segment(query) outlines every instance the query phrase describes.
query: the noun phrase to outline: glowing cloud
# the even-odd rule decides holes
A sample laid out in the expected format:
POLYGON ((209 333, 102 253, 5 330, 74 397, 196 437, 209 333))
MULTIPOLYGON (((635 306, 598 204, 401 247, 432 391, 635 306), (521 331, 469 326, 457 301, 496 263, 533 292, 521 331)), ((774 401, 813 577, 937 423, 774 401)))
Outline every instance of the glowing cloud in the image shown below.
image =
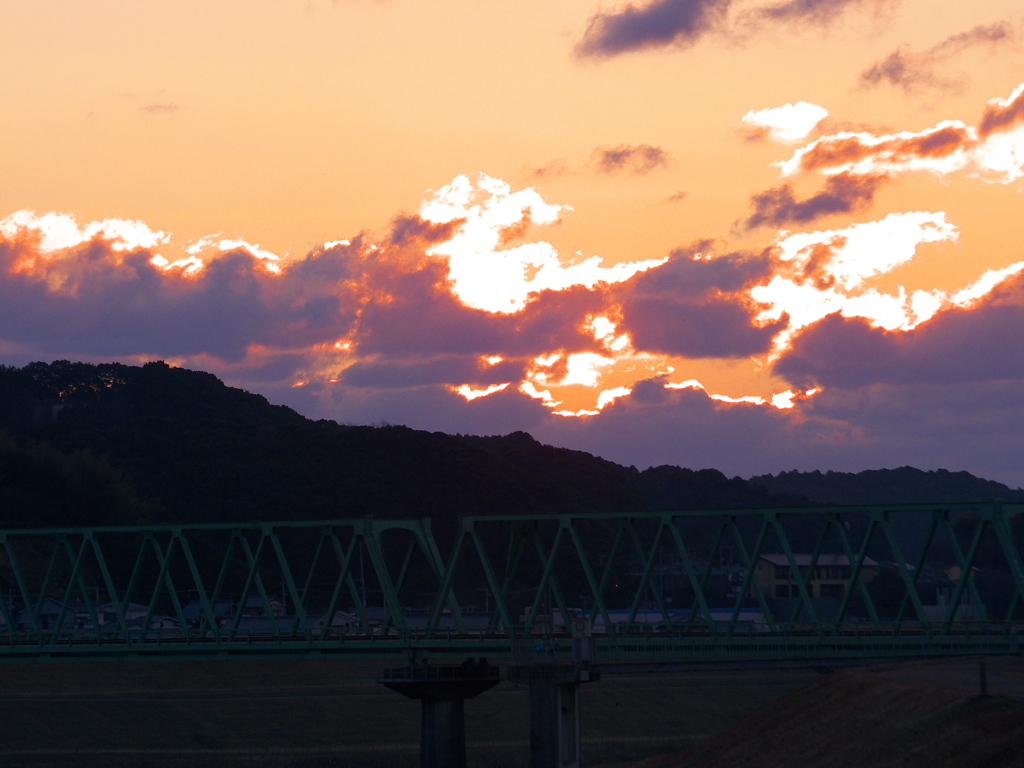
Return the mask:
POLYGON ((856 224, 844 229, 792 234, 784 237, 775 248, 779 259, 810 278, 818 271, 827 279, 836 281, 845 289, 857 288, 868 278, 891 271, 895 267, 912 259, 919 244, 955 240, 958 229, 947 221, 945 213, 909 212, 890 214, 881 220, 856 224))
POLYGON ((987 271, 971 284, 953 294, 949 298, 950 303, 960 307, 969 307, 990 294, 996 287, 1024 271, 1024 260, 1010 265, 1004 268, 987 271))
POLYGON ((600 393, 597 402, 596 409, 600 410, 617 399, 621 397, 629 395, 632 391, 631 387, 620 386, 612 389, 604 390, 600 393))
POLYGON ((36 239, 36 249, 43 254, 50 254, 62 250, 69 249, 98 238, 105 240, 114 251, 130 251, 138 249, 150 249, 168 242, 170 237, 167 233, 151 229, 141 221, 112 218, 79 225, 76 218, 70 214, 52 212, 38 215, 28 210, 20 210, 0 220, 0 236, 9 241, 28 236, 36 239))
POLYGON ((705 393, 710 400, 729 405, 743 405, 768 406, 780 410, 786 410, 794 408, 796 400, 805 400, 813 397, 821 392, 821 388, 814 388, 801 392, 794 392, 790 390, 774 394, 769 398, 751 395, 735 397, 716 393, 707 393, 706 389, 703 384, 695 379, 691 379, 680 383, 664 382, 664 389, 681 390, 697 390, 705 393))
POLYGON ((451 390, 469 401, 488 396, 504 390, 510 385, 507 383, 488 386, 482 389, 476 389, 468 385, 462 385, 455 387, 450 387, 451 390))
POLYGON ((506 249, 500 247, 508 230, 525 230, 527 224, 549 224, 555 222, 566 206, 547 204, 532 187, 512 192, 508 183, 481 174, 475 184, 462 174, 421 204, 420 215, 426 221, 438 224, 462 222, 451 238, 431 247, 427 253, 447 258, 453 292, 466 306, 494 313, 513 313, 522 310, 529 301, 530 294, 545 290, 562 290, 574 286, 592 287, 599 283, 616 283, 664 263, 665 258, 621 263, 604 268, 601 257, 595 256, 575 264, 565 265, 556 250, 547 242, 533 242, 506 249))
POLYGON ((930 317, 945 300, 933 296, 931 301, 917 294, 908 298, 902 287, 896 295, 881 293, 874 289, 860 290, 866 281, 912 259, 921 244, 956 240, 957 230, 942 213, 911 212, 891 215, 880 221, 856 224, 844 229, 786 235, 776 244, 775 252, 780 264, 776 274, 765 284, 753 286, 749 296, 766 307, 757 318, 762 322, 772 322, 788 315, 789 325, 775 337, 770 358, 774 359, 789 346, 800 330, 835 312, 847 317, 862 317, 878 328, 909 330, 930 317))
POLYGON ((780 143, 795 143, 804 139, 822 119, 828 116, 828 110, 823 107, 802 101, 774 108, 747 111, 740 122, 749 129, 754 136, 767 136, 780 143))
MULTIPOLYGON (((202 263, 221 254, 227 253, 238 250, 243 250, 262 262, 264 267, 272 273, 279 274, 281 270, 280 265, 281 257, 274 253, 239 238, 222 238, 218 235, 209 235, 194 241, 185 248, 186 253, 198 259, 202 263), (202 254, 206 259, 198 258, 202 254)), ((341 244, 347 245, 349 241, 335 241, 331 246, 325 245, 325 248, 341 244)), ((174 262, 171 266, 178 263, 174 262)))
POLYGON ((988 101, 979 129, 957 120, 943 121, 924 131, 876 135, 864 132, 842 132, 822 137, 795 151, 791 158, 778 164, 784 175, 793 175, 800 171, 818 171, 824 174, 850 173, 860 175, 899 174, 914 171, 926 171, 942 176, 957 172, 999 183, 1011 183, 1024 176, 1024 84, 1020 84, 1007 99, 998 98, 988 101))

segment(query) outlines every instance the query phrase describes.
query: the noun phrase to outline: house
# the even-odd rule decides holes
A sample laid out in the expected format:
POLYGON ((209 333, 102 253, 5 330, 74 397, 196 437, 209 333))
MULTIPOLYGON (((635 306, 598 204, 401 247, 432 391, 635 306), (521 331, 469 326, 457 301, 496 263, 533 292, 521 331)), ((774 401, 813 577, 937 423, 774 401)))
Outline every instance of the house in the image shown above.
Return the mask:
MULTIPOLYGON (((238 605, 230 600, 223 600, 212 603, 211 608, 214 619, 219 625, 233 617, 237 611, 238 605)), ((201 601, 196 600, 189 603, 182 608, 182 613, 189 626, 198 627, 204 617, 204 609, 201 601)))
MULTIPOLYGON (((811 566, 812 554, 795 554, 793 558, 800 569, 811 598, 830 598, 841 599, 852 577, 852 567, 846 555, 822 554, 818 556, 813 573, 808 574, 807 569, 811 566)), ((755 578, 764 596, 770 599, 794 598, 801 594, 791 571, 790 559, 785 554, 764 554, 759 557, 755 569, 755 578)), ((865 557, 860 568, 859 577, 862 582, 867 583, 874 579, 878 572, 878 563, 869 557, 865 557)), ((757 596, 751 587, 751 597, 757 596)))
MULTIPOLYGON (((262 615, 244 615, 237 617, 236 633, 243 635, 275 635, 281 633, 288 633, 292 631, 295 621, 295 617, 278 617, 262 615)), ((229 631, 234 625, 235 619, 222 623, 222 630, 229 631)))
POLYGON ((145 617, 138 618, 128 622, 128 629, 131 634, 137 637, 143 637, 147 639, 167 639, 184 637, 179 620, 175 617, 164 615, 155 615, 150 618, 148 627, 144 626, 145 622, 145 617))
MULTIPOLYGON (((334 615, 329 624, 329 631, 345 634, 354 630, 360 626, 361 622, 359 617, 351 613, 343 611, 337 610, 334 615)), ((328 616, 324 615, 313 622, 313 634, 318 637, 323 633, 324 627, 328 622, 328 616)))
MULTIPOLYGON (((43 631, 51 631, 57 629, 63 607, 62 602, 53 598, 47 598, 39 608, 38 619, 38 628, 43 631)), ((84 609, 84 605, 75 603, 68 606, 61 623, 62 630, 71 630, 75 628, 76 614, 84 609)), ((33 625, 29 609, 23 609, 18 614, 16 627, 20 630, 31 630, 33 625)))
MULTIPOLYGON (((117 622, 117 612, 113 603, 108 602, 103 604, 97 605, 95 608, 98 624, 101 626, 117 622)), ((124 618, 126 622, 132 622, 138 619, 142 619, 148 614, 148 606, 130 602, 122 607, 124 618)))
POLYGON ((285 604, 274 595, 268 595, 265 602, 261 596, 257 595, 250 595, 242 605, 242 615, 246 617, 265 617, 269 615, 277 616, 283 616, 285 612, 285 604), (268 614, 267 609, 269 603, 270 614, 268 614))

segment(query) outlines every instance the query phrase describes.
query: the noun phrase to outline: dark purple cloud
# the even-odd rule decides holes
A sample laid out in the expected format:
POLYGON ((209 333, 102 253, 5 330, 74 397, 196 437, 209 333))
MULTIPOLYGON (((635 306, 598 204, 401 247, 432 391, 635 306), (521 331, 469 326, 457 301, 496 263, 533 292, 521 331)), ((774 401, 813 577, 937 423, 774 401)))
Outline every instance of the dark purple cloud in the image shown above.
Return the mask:
POLYGON ((521 381, 526 371, 526 360, 503 360, 494 364, 488 364, 476 356, 441 355, 430 359, 411 359, 407 358, 358 361, 345 369, 340 378, 346 386, 386 389, 417 387, 434 384, 471 385, 478 387, 521 381))
POLYGON ((735 253, 704 259, 711 244, 705 240, 675 251, 666 264, 635 276, 614 289, 614 294, 620 302, 621 329, 630 333, 637 350, 697 358, 716 357, 743 357, 766 352, 773 337, 788 323, 785 318, 778 322, 759 327, 754 320, 760 309, 746 295, 744 289, 767 278, 772 266, 769 254, 735 253))
POLYGON ((872 4, 881 4, 874 0, 788 0, 785 2, 777 3, 757 8, 753 12, 757 18, 775 21, 823 24, 828 24, 834 21, 850 7, 872 4))
POLYGON ((789 411, 754 405, 726 405, 712 400, 701 390, 668 390, 656 379, 635 388, 633 395, 618 399, 598 415, 587 419, 547 419, 531 433, 542 442, 588 451, 615 461, 640 467, 670 463, 693 468, 714 467, 733 477, 796 469, 854 471, 911 464, 923 469, 962 469, 1017 486, 1024 484, 1019 458, 1024 412, 1020 405, 1024 390, 1018 381, 971 382, 960 386, 928 385, 874 385, 858 389, 830 388, 789 411))
POLYGON ((620 10, 598 13, 591 17, 583 37, 576 47, 577 55, 584 57, 605 58, 631 51, 672 46, 685 47, 693 44, 703 36, 713 31, 723 23, 731 0, 656 0, 640 8, 631 4, 620 10))
POLYGON ((658 168, 668 166, 669 154, 662 148, 646 144, 638 145, 619 145, 615 147, 600 147, 594 150, 591 156, 590 165, 600 173, 612 173, 625 172, 637 175, 644 175, 658 168))
POLYGON ((1015 40, 1017 35, 1008 22, 1002 21, 989 25, 978 25, 970 30, 952 35, 936 45, 917 53, 904 48, 898 49, 862 72, 858 80, 863 87, 873 87, 886 83, 910 92, 923 88, 956 89, 962 85, 962 81, 941 76, 936 70, 939 65, 963 52, 977 47, 986 46, 992 49, 1015 40))
POLYGON ((955 387, 967 382, 1007 380, 1024 383, 1024 278, 1019 276, 995 291, 975 308, 954 308, 943 311, 911 331, 893 332, 871 327, 862 319, 830 315, 804 331, 797 337, 792 347, 775 365, 774 371, 800 387, 813 386, 856 388, 878 383, 893 385, 938 385, 955 387))
POLYGON ((554 160, 533 170, 530 175, 535 179, 554 178, 569 174, 592 172, 603 174, 618 174, 645 175, 659 168, 667 167, 670 162, 670 155, 665 149, 648 144, 639 144, 635 145, 621 144, 613 147, 597 147, 593 149, 586 164, 575 169, 570 168, 564 160, 554 160))
POLYGON ((984 138, 995 132, 1000 132, 1012 129, 1024 119, 1024 87, 1018 86, 1008 99, 994 99, 987 104, 979 128, 979 134, 984 138))
POLYGON ((145 250, 116 255, 104 241, 94 240, 63 254, 61 266, 66 274, 49 271, 11 271, 11 264, 26 255, 27 244, 0 243, 0 302, 4 307, 0 336, 9 341, 36 346, 41 352, 120 355, 153 353, 170 356, 206 353, 229 360, 240 360, 252 344, 305 344, 346 333, 353 319, 351 291, 345 285, 319 286, 309 284, 283 286, 249 253, 239 250, 223 254, 195 277, 168 275, 149 262, 153 254, 145 250))
POLYGON ((767 352, 774 336, 788 324, 787 318, 759 328, 753 324, 758 308, 736 297, 707 297, 695 302, 649 299, 625 301, 622 306, 622 329, 631 332, 634 346, 639 350, 695 358, 729 358, 746 357, 767 352))
POLYGON ((803 200, 797 200, 791 185, 785 184, 752 196, 750 201, 755 211, 739 225, 747 230, 763 226, 781 227, 791 223, 802 224, 810 223, 824 216, 841 213, 847 213, 865 208, 871 203, 878 189, 889 178, 884 175, 857 175, 846 172, 827 177, 823 191, 803 200))
POLYGON ((427 273, 434 289, 443 292, 447 277, 441 260, 425 256, 427 246, 449 236, 459 222, 439 226, 408 216, 396 219, 381 248, 369 249, 362 241, 315 250, 272 273, 265 262, 243 247, 218 254, 194 275, 175 269, 165 271, 153 263, 154 251, 142 247, 126 253, 99 237, 54 255, 41 253, 31 233, 12 240, 0 240, 0 340, 37 349, 41 356, 102 355, 113 357, 148 355, 164 357, 204 356, 239 365, 254 348, 304 349, 344 337, 354 330, 362 309, 368 302, 388 302, 393 290, 419 291, 416 275, 427 273))
POLYGON ((773 267, 769 250, 756 253, 743 251, 719 255, 713 254, 715 241, 706 239, 696 241, 686 246, 674 249, 666 263, 637 275, 614 289, 617 293, 624 293, 634 297, 675 297, 685 300, 706 296, 712 293, 737 293, 750 286, 769 278, 773 267))
POLYGON ((381 298, 371 297, 362 310, 356 327, 357 351, 361 354, 416 355, 420 354, 505 355, 514 357, 545 354, 554 350, 575 351, 596 350, 596 342, 583 326, 588 315, 603 311, 606 300, 602 292, 579 287, 539 293, 523 310, 514 314, 497 314, 467 307, 453 295, 447 282, 447 268, 440 264, 433 264, 414 272, 395 275, 388 281, 389 291, 381 298))

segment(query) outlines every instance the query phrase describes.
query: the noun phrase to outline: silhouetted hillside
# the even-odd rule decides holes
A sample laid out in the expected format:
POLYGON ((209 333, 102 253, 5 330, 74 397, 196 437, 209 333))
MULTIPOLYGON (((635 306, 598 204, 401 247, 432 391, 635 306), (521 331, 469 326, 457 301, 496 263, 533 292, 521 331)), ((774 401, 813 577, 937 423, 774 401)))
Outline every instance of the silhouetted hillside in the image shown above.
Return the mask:
POLYGON ((928 472, 905 466, 895 469, 866 470, 858 473, 828 472, 783 472, 776 475, 762 475, 751 478, 750 482, 762 486, 771 493, 806 497, 817 504, 859 505, 864 504, 942 503, 971 502, 992 499, 1007 501, 1024 501, 1024 490, 1010 488, 1002 483, 978 478, 965 471, 952 472, 942 469, 928 472))
MULTIPOLYGON (((24 445, 49 446, 69 455, 101 457, 148 503, 156 518, 192 522, 353 517, 429 517, 449 523, 460 515, 609 511, 763 505, 782 502, 763 489, 712 470, 694 472, 670 466, 639 472, 582 452, 544 446, 523 432, 501 437, 465 437, 419 431, 398 426, 360 427, 307 419, 286 407, 270 405, 264 397, 228 387, 210 374, 169 367, 159 361, 139 367, 116 364, 57 363, 34 363, 22 369, 0 367, 0 425, 24 445)), ((9 524, 36 525, 49 519, 23 505, 5 515, 9 524)), ((93 505, 81 505, 79 525, 112 522, 93 505)))
POLYGON ((83 519, 100 524, 123 525, 144 523, 152 519, 150 508, 105 460, 86 452, 65 453, 45 444, 21 446, 8 433, 0 432, 0 528, 26 524, 44 527, 61 527, 79 525, 83 519))
POLYGON ((862 473, 786 473, 744 481, 711 469, 693 470, 665 465, 640 472, 583 452, 542 445, 525 433, 485 437, 431 433, 398 426, 344 426, 328 420, 312 421, 286 407, 271 405, 264 397, 226 386, 211 374, 180 369, 156 361, 140 367, 114 363, 97 365, 59 361, 16 368, 0 366, 0 429, 9 433, 0 443, 0 524, 7 526, 80 525, 170 520, 196 522, 355 517, 431 517, 443 532, 461 515, 663 510, 807 505, 808 501, 846 503, 978 500, 991 497, 1024 498, 1024 493, 964 473, 922 472, 909 468, 862 473))

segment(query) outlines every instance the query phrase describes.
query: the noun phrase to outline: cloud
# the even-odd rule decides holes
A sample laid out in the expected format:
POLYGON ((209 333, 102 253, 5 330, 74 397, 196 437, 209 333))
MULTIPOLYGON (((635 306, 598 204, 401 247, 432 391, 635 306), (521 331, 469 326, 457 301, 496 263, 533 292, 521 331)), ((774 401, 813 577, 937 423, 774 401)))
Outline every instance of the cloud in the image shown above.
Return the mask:
POLYGON ((554 160, 534 169, 530 173, 531 177, 538 180, 588 172, 607 175, 626 174, 636 176, 645 175, 659 168, 666 168, 670 162, 670 155, 664 148, 646 144, 630 145, 623 144, 612 147, 598 147, 593 149, 586 164, 575 169, 571 168, 564 160, 554 160))
POLYGON ((147 114, 166 114, 178 111, 182 108, 179 104, 167 102, 161 102, 157 103, 150 103, 139 107, 140 111, 147 114))
POLYGON ((578 369, 584 355, 602 358, 609 343, 594 335, 593 322, 610 307, 609 288, 666 261, 666 257, 605 266, 599 257, 564 261, 549 243, 526 239, 534 228, 555 222, 567 208, 546 203, 533 189, 513 191, 500 179, 459 177, 426 197, 418 213, 396 216, 386 236, 374 243, 365 237, 331 241, 301 257, 283 258, 243 239, 214 235, 183 243, 140 222, 114 219, 81 224, 70 215, 19 212, 0 221, 0 301, 5 307, 0 333, 3 348, 32 349, 34 357, 158 357, 214 369, 230 378, 265 382, 274 375, 293 383, 332 379, 345 388, 404 389, 438 385, 453 386, 467 398, 526 382, 543 368, 549 381, 578 369), (537 368, 535 357, 556 360, 537 368))
POLYGON ((755 212, 740 224, 745 229, 767 226, 780 227, 790 223, 803 224, 810 223, 823 216, 850 212, 866 208, 873 200, 878 188, 889 178, 884 175, 859 176, 848 173, 840 173, 827 178, 822 191, 802 201, 797 201, 791 185, 785 184, 751 196, 751 202, 755 212))
POLYGON ((827 26, 841 18, 848 9, 856 7, 879 9, 894 4, 895 0, 789 0, 785 2, 763 5, 743 11, 733 20, 728 19, 732 0, 654 0, 645 5, 628 4, 610 11, 600 11, 589 18, 585 32, 574 48, 578 58, 609 58, 620 54, 650 49, 684 49, 692 46, 705 37, 717 33, 728 35, 759 33, 772 24, 827 26))
POLYGON ((585 33, 575 49, 578 56, 585 57, 604 58, 630 51, 670 46, 687 47, 723 25, 731 0, 655 0, 641 8, 630 4, 619 10, 598 13, 590 18, 585 33))
POLYGON ((854 173, 860 175, 887 173, 891 174, 922 170, 942 175, 969 169, 977 147, 977 131, 959 121, 948 120, 919 132, 904 132, 879 136, 864 132, 844 132, 822 137, 797 150, 789 160, 778 164, 784 175, 791 175, 801 170, 828 173, 854 173))
POLYGON ((601 173, 616 173, 623 172, 635 175, 645 175, 658 168, 667 167, 669 159, 668 153, 664 149, 646 144, 638 145, 620 145, 613 147, 598 147, 591 153, 590 166, 601 173))
POLYGON ((706 258, 710 244, 703 242, 674 252, 666 264, 635 277, 615 289, 613 293, 620 305, 621 321, 618 329, 630 334, 634 348, 643 351, 697 358, 725 358, 746 357, 767 352, 775 335, 786 325, 788 319, 781 317, 766 323, 757 322, 757 315, 762 308, 749 298, 746 289, 767 279, 773 268, 768 254, 734 253, 706 258))
POLYGON ((492 363, 478 356, 458 356, 443 354, 435 357, 419 358, 405 358, 358 361, 345 369, 340 378, 348 386, 382 389, 405 388, 436 384, 468 384, 484 387, 521 380, 525 374, 526 363, 522 360, 498 360, 492 363))
MULTIPOLYGON (((987 139, 998 133, 1008 133, 1013 132, 1020 127, 1019 123, 1024 122, 1024 82, 1015 88, 1008 98, 1004 99, 998 97, 989 101, 984 112, 979 128, 979 134, 983 139, 987 139)), ((1015 150, 1020 148, 1014 146, 1015 150)))
MULTIPOLYGON (((505 182, 482 175, 473 183, 463 174, 438 191, 421 206, 420 217, 435 223, 461 222, 451 237, 431 247, 428 254, 446 257, 453 293, 467 306, 492 312, 514 312, 525 308, 531 294, 547 290, 562 290, 576 285, 592 287, 599 283, 615 283, 661 263, 665 259, 650 259, 604 266, 600 257, 595 256, 575 264, 565 265, 552 245, 542 241, 526 243, 514 248, 501 248, 502 232, 519 225, 528 217, 533 224, 553 224, 567 207, 547 204, 533 188, 513 192, 505 182)), ((627 151, 622 162, 626 168, 634 155, 627 151)), ((645 161, 646 154, 641 150, 639 163, 645 161)))
POLYGON ((774 364, 776 371, 798 386, 859 387, 877 383, 896 384, 956 385, 966 382, 1011 380, 1024 382, 1024 336, 1019 332, 1024 326, 1024 267, 1023 263, 1015 276, 1002 282, 997 289, 970 305, 950 304, 928 320, 903 333, 871 326, 865 319, 830 315, 805 330, 794 342, 793 347, 774 364))
POLYGON ((748 132, 748 138, 757 139, 766 137, 781 143, 795 143, 804 139, 829 113, 824 107, 802 101, 774 108, 748 111, 740 121, 748 132))
POLYGON ((530 176, 536 179, 555 178, 563 176, 572 172, 567 163, 561 159, 551 161, 530 171, 530 176))
POLYGON ((1000 46, 1014 42, 1018 36, 1015 31, 1006 20, 988 25, 979 25, 965 32, 955 34, 928 49, 916 53, 902 47, 862 72, 858 80, 862 87, 875 87, 885 83, 898 87, 909 93, 923 88, 956 89, 962 85, 962 80, 946 78, 935 72, 939 65, 970 49, 985 46, 992 50, 1000 46))
POLYGON ((681 190, 672 194, 665 198, 664 202, 669 203, 677 203, 681 202, 687 198, 688 194, 686 191, 681 190))
POLYGON ((55 353, 125 355, 158 353, 169 356, 208 353, 230 361, 242 359, 251 345, 301 344, 345 333, 353 315, 342 308, 352 303, 351 289, 344 285, 297 285, 291 275, 283 282, 277 279, 276 265, 242 247, 220 249, 214 246, 200 258, 189 255, 171 262, 155 250, 165 246, 169 236, 132 222, 114 220, 78 226, 70 216, 52 215, 37 217, 22 211, 0 223, 0 300, 6 308, 1 331, 5 338, 55 353), (75 229, 90 239, 78 239, 75 229))
POLYGON ((731 477, 796 469, 854 471, 911 464, 926 469, 964 469, 1019 486, 1024 480, 1019 463, 1020 435, 1024 427, 1024 413, 1020 408, 1019 382, 983 382, 954 387, 938 385, 874 385, 858 390, 833 388, 801 402, 798 409, 784 410, 743 403, 729 404, 714 399, 698 388, 670 390, 660 380, 639 383, 630 396, 622 397, 595 416, 585 419, 546 419, 531 431, 542 442, 585 450, 622 463, 643 467, 670 463, 693 468, 715 467, 731 477))
POLYGON ((923 170, 941 176, 958 173, 1002 184, 1010 183, 1024 176, 1024 83, 1005 98, 991 99, 987 104, 979 127, 969 126, 958 120, 945 120, 923 131, 877 135, 867 132, 844 132, 823 136, 796 150, 789 160, 778 163, 784 175, 793 175, 800 171, 817 171, 826 175, 848 173, 863 176, 883 174, 893 175, 923 170))
POLYGON ((880 5, 885 3, 872 2, 868 0, 788 0, 784 2, 765 6, 755 9, 751 12, 756 19, 792 23, 809 23, 821 25, 832 23, 850 7, 872 4, 880 5))
POLYGON ((692 359, 709 358, 745 358, 769 352, 774 336, 788 324, 786 318, 760 326, 756 325, 757 308, 737 297, 709 297, 701 301, 683 302, 671 298, 632 300, 625 303, 622 308, 623 316, 622 329, 630 333, 636 349, 692 359))
POLYGON ((838 312, 847 317, 863 317, 874 326, 894 330, 908 330, 927 319, 942 306, 954 301, 955 297, 940 291, 916 291, 908 296, 903 288, 890 294, 866 285, 869 280, 913 259, 920 244, 954 241, 958 233, 942 213, 910 212, 890 215, 879 221, 861 223, 842 229, 793 234, 785 233, 772 250, 777 265, 769 281, 752 286, 750 297, 766 307, 757 317, 761 323, 775 322, 786 316, 789 324, 774 337, 772 359, 784 353, 803 330, 829 315, 838 312))
MULTIPOLYGON (((910 211, 817 232, 771 232, 759 248, 733 252, 710 238, 624 264, 561 254, 537 235, 572 209, 485 175, 459 177, 427 194, 417 210, 396 215, 383 235, 362 234, 325 243, 302 255, 284 256, 225 233, 183 242, 142 222, 116 219, 83 223, 68 215, 19 212, 0 221, 0 347, 10 357, 142 360, 153 357, 208 370, 311 415, 351 422, 390 421, 421 428, 490 433, 526 428, 547 441, 584 448, 635 464, 674 462, 748 472, 817 467, 852 468, 876 455, 908 459, 895 445, 937 462, 945 455, 873 416, 908 407, 936 440, 943 436, 943 420, 963 426, 966 399, 990 393, 1003 404, 982 403, 976 412, 999 416, 1007 403, 1004 382, 1020 380, 1019 343, 1010 331, 1021 326, 1023 262, 989 271, 955 292, 883 287, 880 278, 957 238, 958 229, 943 212, 910 211), (748 357, 764 383, 759 392, 705 388, 686 367, 697 358, 703 370, 742 365, 748 357), (905 402, 899 387, 916 388, 935 412, 905 402), (965 359, 945 364, 952 374, 942 380, 943 354, 965 359)), ((917 133, 827 135, 794 152, 795 170, 825 175, 823 190, 801 201, 788 183, 754 198, 754 224, 778 226, 861 209, 884 179, 919 162, 926 171, 962 152, 960 172, 979 173, 986 156, 1013 139, 1021 122, 1020 91, 988 103, 979 129, 945 123, 917 133), (843 164, 874 166, 874 174, 862 175, 843 164)), ((623 168, 645 157, 626 152, 623 168)))

